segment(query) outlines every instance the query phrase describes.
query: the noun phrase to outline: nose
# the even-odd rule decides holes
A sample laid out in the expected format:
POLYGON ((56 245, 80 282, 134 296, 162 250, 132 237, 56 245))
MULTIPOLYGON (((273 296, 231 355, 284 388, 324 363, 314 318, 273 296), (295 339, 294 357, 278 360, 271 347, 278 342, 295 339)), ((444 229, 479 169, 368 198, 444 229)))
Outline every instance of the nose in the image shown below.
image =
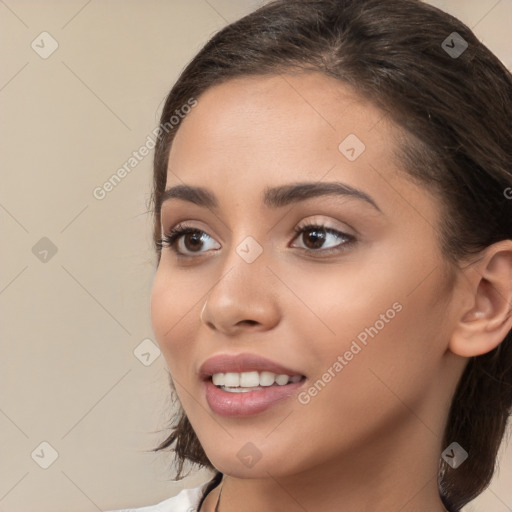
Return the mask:
POLYGON ((279 323, 280 312, 277 289, 278 281, 274 273, 268 266, 268 258, 266 258, 265 251, 254 261, 247 263, 234 249, 222 267, 221 277, 213 287, 208 295, 201 314, 201 322, 211 329, 222 333, 228 336, 236 336, 245 330, 256 331, 265 331, 273 328, 279 323))

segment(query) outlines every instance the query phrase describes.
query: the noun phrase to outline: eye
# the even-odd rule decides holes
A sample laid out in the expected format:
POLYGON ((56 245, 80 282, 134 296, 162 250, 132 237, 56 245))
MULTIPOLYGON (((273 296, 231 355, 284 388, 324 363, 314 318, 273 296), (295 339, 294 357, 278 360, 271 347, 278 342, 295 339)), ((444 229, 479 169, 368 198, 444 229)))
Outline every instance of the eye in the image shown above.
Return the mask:
POLYGON ((305 245, 303 249, 309 252, 319 252, 329 254, 347 249, 347 246, 352 245, 356 240, 354 236, 329 227, 321 224, 310 224, 303 226, 298 226, 293 230, 300 235, 295 238, 301 240, 303 240, 305 245), (325 247, 324 243, 330 240, 333 242, 327 247, 325 247), (306 234, 308 235, 306 237, 302 236, 306 234))
POLYGON ((181 224, 179 224, 171 229, 169 233, 165 233, 158 242, 158 246, 161 248, 168 247, 179 256, 188 256, 187 252, 196 253, 202 253, 201 249, 208 246, 207 241, 213 239, 203 231, 199 229, 181 224))
MULTIPOLYGON (((302 239, 305 246, 301 248, 310 253, 314 253, 329 254, 345 250, 357 240, 354 236, 321 224, 309 224, 302 226, 298 226, 293 229, 298 235, 295 239, 302 239), (330 239, 332 243, 326 247, 325 245, 330 239), (301 236, 307 234, 307 237, 301 236)), ((209 249, 208 242, 213 240, 209 235, 200 229, 182 224, 178 224, 167 233, 166 232, 158 242, 158 245, 161 249, 166 247, 170 249, 177 255, 181 257, 187 257, 193 254, 200 254, 211 248, 216 249, 220 248, 219 244, 212 244, 209 249)))

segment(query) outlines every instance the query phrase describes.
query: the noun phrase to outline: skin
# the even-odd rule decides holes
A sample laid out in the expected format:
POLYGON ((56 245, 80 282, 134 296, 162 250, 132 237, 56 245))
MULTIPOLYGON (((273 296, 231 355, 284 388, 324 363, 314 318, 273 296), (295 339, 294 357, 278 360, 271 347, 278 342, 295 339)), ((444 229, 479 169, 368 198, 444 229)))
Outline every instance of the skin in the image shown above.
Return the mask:
MULTIPOLYGON (((469 357, 492 350, 512 327, 509 305, 512 301, 512 241, 501 242, 483 252, 479 260, 461 269, 449 266, 438 245, 438 227, 442 209, 438 198, 408 179, 393 156, 398 131, 380 110, 334 79, 315 73, 235 79, 207 90, 180 126, 169 156, 167 187, 182 184, 205 186, 219 198, 218 212, 175 198, 162 205, 162 230, 167 231, 182 220, 207 234, 202 248, 184 236, 176 247, 190 257, 178 258, 171 248, 164 248, 154 282, 151 303, 152 327, 175 383, 181 403, 210 461, 225 474, 220 508, 222 512, 290 511, 359 512, 445 512, 438 494, 437 478, 444 426, 453 393, 469 357), (218 416, 208 406, 198 374, 200 364, 216 353, 254 352, 298 370, 307 377, 306 390, 328 370, 364 329, 374 325, 397 302, 403 307, 320 392, 304 405, 295 396, 261 413, 241 419, 218 416), (262 204, 264 188, 297 182, 339 181, 360 189, 373 198, 381 211, 354 197, 321 196, 276 209, 262 204), (354 245, 339 246, 344 240, 330 234, 315 247, 310 231, 297 235, 292 228, 317 222, 356 237, 354 245), (367 146, 355 161, 349 161, 337 147, 351 132, 367 146), (264 249, 261 255, 249 265, 235 249, 249 235, 264 249), (251 469, 238 460, 237 453, 249 441, 256 446, 262 457, 251 469), (323 257, 321 251, 337 246, 343 249, 323 257)), ((219 487, 206 498, 200 512, 214 511, 219 487)))

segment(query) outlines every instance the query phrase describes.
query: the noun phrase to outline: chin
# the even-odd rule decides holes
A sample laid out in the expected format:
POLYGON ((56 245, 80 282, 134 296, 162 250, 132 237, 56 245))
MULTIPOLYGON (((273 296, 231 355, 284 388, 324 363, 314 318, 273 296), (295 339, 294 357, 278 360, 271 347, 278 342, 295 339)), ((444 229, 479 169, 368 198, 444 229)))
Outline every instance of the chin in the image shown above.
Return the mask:
POLYGON ((276 477, 292 474, 298 471, 297 465, 284 454, 274 450, 270 450, 271 455, 267 455, 264 449, 258 453, 248 442, 247 445, 231 453, 206 453, 209 459, 217 470, 227 475, 237 478, 247 479, 252 478, 268 478, 269 474, 276 477))

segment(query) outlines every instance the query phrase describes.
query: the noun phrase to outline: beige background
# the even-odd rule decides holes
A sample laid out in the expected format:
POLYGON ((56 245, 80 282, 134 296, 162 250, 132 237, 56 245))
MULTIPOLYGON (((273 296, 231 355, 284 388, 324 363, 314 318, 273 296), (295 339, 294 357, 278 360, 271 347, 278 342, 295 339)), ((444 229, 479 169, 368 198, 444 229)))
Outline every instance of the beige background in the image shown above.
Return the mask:
MULTIPOLYGON (((199 485, 211 476, 204 471, 177 483, 169 481, 169 455, 145 453, 161 439, 169 408, 165 366, 154 344, 138 346, 153 336, 149 320, 149 298, 155 263, 151 247, 151 220, 146 211, 150 188, 152 155, 146 157, 102 200, 94 199, 93 190, 101 186, 141 146, 158 123, 157 116, 162 100, 186 63, 216 30, 256 8, 257 0, 92 0, 68 1, 0 0, 0 47, 1 163, 0 218, 2 238, 0 269, 1 346, 0 369, 0 511, 82 512, 151 504, 176 494, 181 488, 199 485), (30 47, 33 40, 40 52, 51 50, 51 40, 39 34, 46 31, 58 42, 58 49, 45 60, 30 47), (51 463, 52 450, 41 442, 48 442, 59 456, 46 470, 39 466, 51 463), (58 251, 53 252, 44 237, 48 238, 58 251)), ((512 69, 512 47, 509 29, 512 18, 512 0, 438 0, 431 2, 461 18, 512 69)), ((502 468, 489 489, 465 510, 495 512, 512 510, 512 448, 502 455, 502 468)))

